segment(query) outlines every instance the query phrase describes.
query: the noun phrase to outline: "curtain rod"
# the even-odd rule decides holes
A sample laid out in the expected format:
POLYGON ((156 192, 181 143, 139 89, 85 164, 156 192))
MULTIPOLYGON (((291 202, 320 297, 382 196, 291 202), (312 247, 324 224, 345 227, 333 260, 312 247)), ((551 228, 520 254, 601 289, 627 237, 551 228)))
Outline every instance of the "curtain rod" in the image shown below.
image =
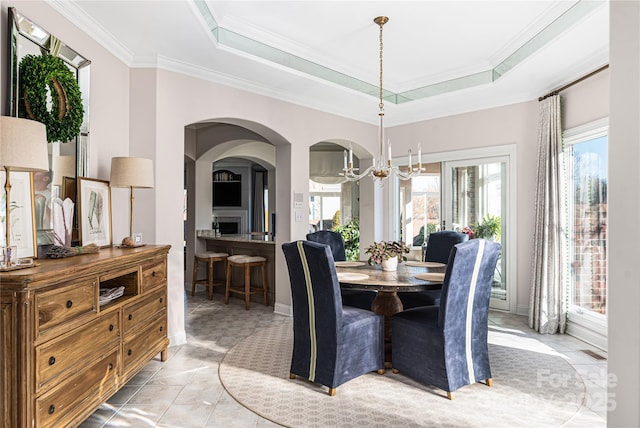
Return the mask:
POLYGON ((560 92, 586 79, 591 77, 596 74, 607 69, 610 66, 607 64, 577 79, 545 95, 538 98, 538 101, 541 101, 551 96, 556 95, 560 92))

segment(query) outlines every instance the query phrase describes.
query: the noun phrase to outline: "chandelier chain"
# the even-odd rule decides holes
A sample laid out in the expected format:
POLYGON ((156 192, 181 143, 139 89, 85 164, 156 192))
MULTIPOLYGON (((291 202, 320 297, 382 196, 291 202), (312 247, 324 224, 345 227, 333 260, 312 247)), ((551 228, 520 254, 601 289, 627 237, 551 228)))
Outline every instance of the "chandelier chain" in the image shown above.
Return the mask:
POLYGON ((383 30, 384 20, 379 25, 380 30, 379 33, 380 50, 379 55, 379 100, 380 98, 379 107, 382 111, 384 107, 383 100, 383 30))

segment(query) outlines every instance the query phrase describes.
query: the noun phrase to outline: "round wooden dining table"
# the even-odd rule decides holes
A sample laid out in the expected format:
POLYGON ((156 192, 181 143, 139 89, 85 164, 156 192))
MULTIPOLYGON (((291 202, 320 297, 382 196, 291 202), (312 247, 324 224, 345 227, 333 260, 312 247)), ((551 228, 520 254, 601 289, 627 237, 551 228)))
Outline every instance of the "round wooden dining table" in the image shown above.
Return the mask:
POLYGON ((383 271, 380 265, 369 266, 366 261, 350 262, 336 262, 336 271, 341 288, 350 289, 376 291, 376 296, 372 304, 371 311, 384 316, 385 344, 385 366, 390 367, 391 357, 391 317, 395 314, 403 311, 402 303, 397 292, 414 292, 439 289, 442 285, 446 265, 442 263, 410 261, 399 263, 396 271, 383 271))

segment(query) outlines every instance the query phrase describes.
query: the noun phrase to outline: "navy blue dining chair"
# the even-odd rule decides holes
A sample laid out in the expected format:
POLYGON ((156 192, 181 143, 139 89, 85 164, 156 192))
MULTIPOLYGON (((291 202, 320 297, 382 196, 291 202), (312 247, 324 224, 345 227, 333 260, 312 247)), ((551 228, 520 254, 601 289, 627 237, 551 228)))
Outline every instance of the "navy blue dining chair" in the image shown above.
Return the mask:
POLYGON ((383 317, 370 311, 353 307, 343 306, 334 262, 328 245, 307 241, 298 241, 282 245, 289 272, 293 310, 294 343, 291 363, 290 378, 294 379, 298 376, 328 387, 330 396, 335 395, 336 388, 348 381, 371 371, 384 374, 384 332, 383 317))
POLYGON ((446 391, 449 399, 453 399, 452 392, 463 386, 484 380, 488 386, 493 385, 489 359, 487 338, 488 332, 488 313, 491 289, 496 265, 501 249, 500 244, 482 239, 475 239, 453 246, 442 287, 440 305, 409 309, 392 316, 392 365, 394 372, 399 371, 421 383, 433 385, 446 391))
MULTIPOLYGON (((334 261, 346 261, 346 253, 344 241, 340 233, 334 231, 323 230, 311 233, 306 235, 307 240, 315 242, 322 243, 329 245, 333 256, 334 261)), ((376 295, 375 291, 343 289, 341 292, 344 305, 370 310, 376 295)))
MULTIPOLYGON (((468 241, 469 237, 467 234, 449 230, 430 233, 428 238, 425 256, 423 261, 447 264, 453 247, 457 244, 468 241)), ((399 292, 398 295, 405 309, 423 306, 437 305, 440 304, 440 289, 432 290, 418 292, 399 292)))

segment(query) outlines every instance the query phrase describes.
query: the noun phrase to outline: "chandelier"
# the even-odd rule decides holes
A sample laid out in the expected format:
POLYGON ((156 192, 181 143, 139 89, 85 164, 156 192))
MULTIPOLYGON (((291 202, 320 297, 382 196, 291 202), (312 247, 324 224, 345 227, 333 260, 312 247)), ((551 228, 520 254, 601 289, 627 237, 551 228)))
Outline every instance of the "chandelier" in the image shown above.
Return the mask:
POLYGON ((407 180, 419 174, 424 171, 421 161, 421 147, 418 145, 418 159, 417 168, 413 167, 411 149, 408 153, 408 166, 405 172, 392 164, 391 142, 387 140, 386 151, 384 143, 384 129, 383 122, 384 114, 383 91, 383 27, 390 19, 385 16, 379 16, 373 20, 379 27, 379 44, 380 48, 379 53, 379 132, 379 150, 377 156, 374 155, 373 164, 360 174, 356 173, 360 170, 353 167, 353 151, 351 146, 348 151, 344 150, 344 157, 343 170, 339 175, 344 177, 349 181, 357 181, 364 177, 369 175, 376 179, 380 179, 382 185, 382 179, 389 177, 392 173, 402 180, 407 180))

